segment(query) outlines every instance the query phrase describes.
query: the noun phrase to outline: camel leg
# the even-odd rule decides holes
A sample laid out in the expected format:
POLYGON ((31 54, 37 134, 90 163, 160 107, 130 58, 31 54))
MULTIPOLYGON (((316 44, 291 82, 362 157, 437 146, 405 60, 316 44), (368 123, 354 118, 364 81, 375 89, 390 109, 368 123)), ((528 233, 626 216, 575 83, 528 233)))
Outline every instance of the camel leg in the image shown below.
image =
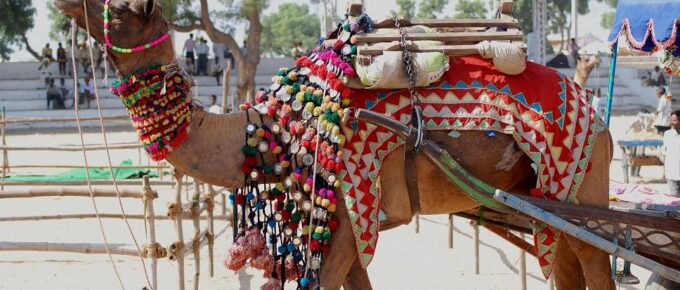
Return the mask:
POLYGON ((566 239, 566 235, 562 235, 562 237, 559 241, 558 250, 555 257, 556 261, 554 266, 553 273, 555 280, 555 285, 558 290, 585 290, 586 286, 581 266, 576 255, 569 246, 566 239))
POLYGON ((362 267, 359 258, 355 258, 348 276, 345 281, 343 285, 343 290, 371 290, 372 288, 367 272, 367 270, 362 267))
MULTIPOLYGON (((591 170, 587 173, 577 194, 577 198, 580 204, 588 205, 606 208, 609 203, 608 197, 609 181, 609 167, 612 156, 612 146, 611 137, 607 131, 601 133, 596 137, 591 160, 591 170)), ((586 283, 590 290, 613 290, 615 286, 611 278, 609 256, 607 253, 594 247, 571 236, 567 236, 567 241, 570 247, 577 256, 582 267, 586 283)))
POLYGON ((330 245, 330 251, 324 255, 324 259, 320 277, 321 289, 328 290, 335 290, 340 289, 347 276, 354 261, 358 256, 351 224, 346 206, 344 202, 344 198, 338 198, 337 209, 335 213, 338 219, 339 227, 331 234, 330 245))

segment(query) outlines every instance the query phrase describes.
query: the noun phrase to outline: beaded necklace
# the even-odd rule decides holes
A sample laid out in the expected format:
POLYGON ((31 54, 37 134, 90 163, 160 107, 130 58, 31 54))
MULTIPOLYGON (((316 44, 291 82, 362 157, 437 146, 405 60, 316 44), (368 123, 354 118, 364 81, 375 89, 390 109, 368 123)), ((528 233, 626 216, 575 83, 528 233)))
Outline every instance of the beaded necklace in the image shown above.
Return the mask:
POLYGON ((168 66, 155 65, 137 72, 124 79, 114 81, 112 91, 116 95, 120 97, 131 118, 133 126, 139 135, 140 141, 144 144, 145 150, 154 161, 164 160, 170 151, 181 143, 187 136, 191 118, 191 112, 194 106, 190 97, 191 83, 179 70, 172 69, 168 66))
POLYGON ((104 10, 103 14, 104 20, 104 39, 107 46, 108 47, 113 50, 120 53, 133 53, 140 52, 147 49, 154 47, 158 45, 164 41, 170 38, 170 32, 166 31, 163 35, 149 43, 132 48, 122 48, 115 45, 111 42, 109 34, 110 14, 110 8, 109 6, 110 0, 106 0, 104 4, 104 10))
POLYGON ((241 106, 241 110, 254 110, 273 119, 274 123, 264 124, 261 117, 259 123, 249 118, 245 130, 246 143, 241 150, 245 156, 241 169, 244 175, 244 186, 229 196, 232 203, 235 229, 234 241, 225 264, 228 269, 237 271, 247 264, 262 271, 269 280, 259 289, 272 290, 282 289, 286 281, 296 282, 298 289, 307 289, 312 286, 319 287, 320 272, 324 254, 330 250, 330 238, 338 226, 338 219, 334 216, 338 202, 342 202, 340 173, 344 170, 342 149, 346 140, 340 127, 349 115, 350 90, 346 85, 348 78, 357 75, 350 63, 356 50, 351 40, 351 35, 370 29, 370 18, 363 16, 352 22, 346 18, 330 36, 340 38, 332 46, 316 48, 311 55, 298 58, 293 69, 283 68, 274 76, 270 87, 257 93, 255 106, 247 103, 241 106), (274 164, 266 163, 264 154, 274 154, 274 164))

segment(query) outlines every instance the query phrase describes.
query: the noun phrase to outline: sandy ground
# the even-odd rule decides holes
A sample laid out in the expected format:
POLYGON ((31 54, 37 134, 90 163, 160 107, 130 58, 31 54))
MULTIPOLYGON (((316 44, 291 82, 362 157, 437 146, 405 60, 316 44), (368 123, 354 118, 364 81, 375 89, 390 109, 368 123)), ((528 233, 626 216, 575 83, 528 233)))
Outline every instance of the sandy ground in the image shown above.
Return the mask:
MULTIPOLYGON (((416 235, 414 223, 382 233, 375 258, 368 270, 375 289, 520 289, 520 250, 482 228, 480 234, 480 253, 481 272, 478 276, 474 272, 473 229, 465 219, 455 218, 454 249, 447 247, 447 216, 427 216, 420 219, 420 233, 416 235)), ((92 255, 38 252, 0 252, 0 289, 14 290, 43 289, 120 289, 107 255, 92 255)), ((33 241, 75 243, 102 243, 102 238, 96 220, 63 220, 59 221, 13 222, 0 223, 0 241, 33 241)), ((249 270, 234 273, 225 269, 221 264, 231 243, 227 233, 216 240, 214 277, 208 276, 207 248, 201 251, 200 289, 258 289, 263 282, 260 272, 249 270)), ((90 198, 57 198, 11 199, 0 202, 1 217, 79 213, 94 213, 90 198)), ((8 145, 77 145, 80 141, 74 129, 53 131, 20 130, 10 131, 8 145)), ((19 151, 10 153, 10 163, 15 164, 83 164, 83 153, 55 153, 19 151)), ((115 263, 127 289, 140 289, 146 284, 140 258, 115 256, 115 263)), ((105 231, 110 243, 132 244, 131 236, 122 220, 104 220, 105 231)), ((159 289, 177 289, 177 266, 166 259, 159 262, 159 289)), ((528 289, 548 289, 535 258, 528 256, 526 260, 528 289)), ((165 246, 176 240, 171 221, 158 221, 157 229, 158 240, 165 246)), ((118 128, 108 133, 109 142, 134 142, 136 138, 129 128, 118 128)), ((653 180, 662 177, 662 167, 647 167, 642 169, 642 176, 652 181, 649 186, 665 191, 665 185, 653 180)), ((627 116, 614 116, 612 129, 615 141, 622 136, 626 127, 633 119, 627 116)), ((172 199, 174 190, 167 188, 159 188, 160 200, 156 202, 156 213, 166 213, 165 204, 172 199)), ((102 198, 97 200, 100 212, 120 213, 116 199, 102 198)), ((113 163, 129 158, 138 163, 138 150, 123 150, 112 153, 113 163)), ((623 180, 619 160, 621 152, 616 148, 615 159, 611 166, 611 179, 623 180)), ((135 200, 124 200, 124 207, 129 214, 141 214, 143 210, 142 202, 135 200)), ((130 221, 134 234, 140 244, 146 241, 142 221, 130 221)), ((194 259, 189 257, 186 266, 187 287, 191 286, 194 276, 194 259)), ((106 157, 103 151, 87 155, 91 164, 106 164, 106 157)), ((85 135, 87 143, 102 143, 101 134, 91 129, 85 135)), ((644 283, 651 273, 634 266, 633 271, 644 283)), ((185 238, 194 234, 189 221, 185 221, 185 238)), ((25 173, 53 173, 59 170, 23 171, 15 171, 25 173)), ((620 289, 644 289, 641 285, 620 287, 620 289)), ((227 223, 220 221, 216 223, 216 230, 222 229, 227 223)))

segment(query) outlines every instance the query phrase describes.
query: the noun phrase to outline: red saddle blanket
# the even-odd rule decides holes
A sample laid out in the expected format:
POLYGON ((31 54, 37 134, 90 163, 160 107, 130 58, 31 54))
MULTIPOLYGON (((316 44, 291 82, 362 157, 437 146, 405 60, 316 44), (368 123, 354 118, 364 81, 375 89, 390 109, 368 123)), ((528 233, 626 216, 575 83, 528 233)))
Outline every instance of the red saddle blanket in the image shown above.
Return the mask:
MULTIPOLYGON (((520 147, 536 165, 537 179, 536 189, 531 194, 551 199, 572 202, 587 169, 595 134, 594 112, 586 93, 570 79, 553 69, 530 62, 523 74, 512 76, 503 74, 497 71, 491 62, 480 57, 450 58, 451 69, 443 75, 442 80, 427 87, 418 89, 422 103, 423 114, 428 130, 476 130, 493 131, 512 135, 520 147)), ((387 130, 358 120, 350 120, 343 128, 347 141, 344 147, 345 170, 341 175, 343 189, 362 265, 367 267, 373 256, 378 238, 380 197, 379 175, 383 160, 403 142, 387 130)), ((389 116, 405 124, 410 123, 412 104, 407 90, 353 90, 351 107, 369 109, 389 116)), ((554 229, 539 225, 535 230, 534 241, 539 254, 539 262, 546 277, 551 274, 559 233, 554 229)))

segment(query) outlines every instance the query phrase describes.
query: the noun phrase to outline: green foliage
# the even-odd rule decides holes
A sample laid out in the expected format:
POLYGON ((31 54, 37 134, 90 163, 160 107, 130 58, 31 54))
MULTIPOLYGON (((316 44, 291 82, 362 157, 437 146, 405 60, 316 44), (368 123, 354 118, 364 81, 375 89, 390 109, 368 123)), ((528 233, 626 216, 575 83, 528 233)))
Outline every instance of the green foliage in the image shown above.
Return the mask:
POLYGON ((33 28, 34 21, 34 17, 36 10, 32 5, 32 0, 4 0, 0 2, 0 57, 4 60, 8 60, 10 55, 14 50, 14 46, 24 44, 25 46, 25 36, 27 32, 33 28))
POLYGON ((481 19, 485 18, 488 11, 485 4, 480 0, 459 0, 455 7, 456 13, 453 18, 462 19, 481 19))
POLYGON ((606 12, 601 15, 600 24, 601 27, 608 29, 612 27, 614 23, 615 17, 615 12, 611 11, 613 12, 606 12))
MULTIPOLYGON (((549 0, 547 6, 547 18, 548 24, 547 31, 553 33, 558 33, 566 35, 569 31, 569 27, 571 26, 571 0, 549 0)), ((519 20, 520 27, 525 34, 532 31, 532 24, 533 20, 532 15, 533 9, 532 4, 532 0, 516 0, 514 6, 514 16, 519 20)), ((584 15, 590 12, 588 4, 590 0, 578 0, 578 14, 584 15)), ((617 1, 615 0, 597 0, 600 1, 617 1)))
MULTIPOLYGON (((600 24, 601 27, 609 29, 613 26, 615 18, 615 11, 609 11, 611 12, 606 12, 601 15, 600 24)), ((599 2, 603 2, 607 4, 610 7, 615 9, 618 4, 618 0, 598 0, 599 2)))
POLYGON ((51 23, 50 27, 49 36, 51 40, 59 41, 62 40, 62 36, 68 33, 70 28, 70 23, 71 19, 57 9, 56 9, 51 1, 47 1, 48 16, 48 20, 49 18, 51 23))
POLYGON ((415 12, 416 8, 416 4, 415 0, 396 0, 396 3, 399 9, 398 11, 391 10, 390 14, 397 17, 407 19, 413 19, 415 12))
POLYGON ((292 56, 292 50, 295 42, 302 42, 305 48, 310 49, 316 46, 320 29, 320 24, 316 16, 310 13, 307 4, 299 4, 287 3, 280 5, 278 11, 263 17, 262 22, 263 27, 262 36, 262 48, 263 52, 274 53, 279 55, 292 56))
MULTIPOLYGON (((440 14, 448 3, 448 0, 422 0, 419 5, 417 17, 422 19, 433 18, 437 18, 436 14, 440 14)), ((477 0, 480 1, 482 0, 477 0)))

